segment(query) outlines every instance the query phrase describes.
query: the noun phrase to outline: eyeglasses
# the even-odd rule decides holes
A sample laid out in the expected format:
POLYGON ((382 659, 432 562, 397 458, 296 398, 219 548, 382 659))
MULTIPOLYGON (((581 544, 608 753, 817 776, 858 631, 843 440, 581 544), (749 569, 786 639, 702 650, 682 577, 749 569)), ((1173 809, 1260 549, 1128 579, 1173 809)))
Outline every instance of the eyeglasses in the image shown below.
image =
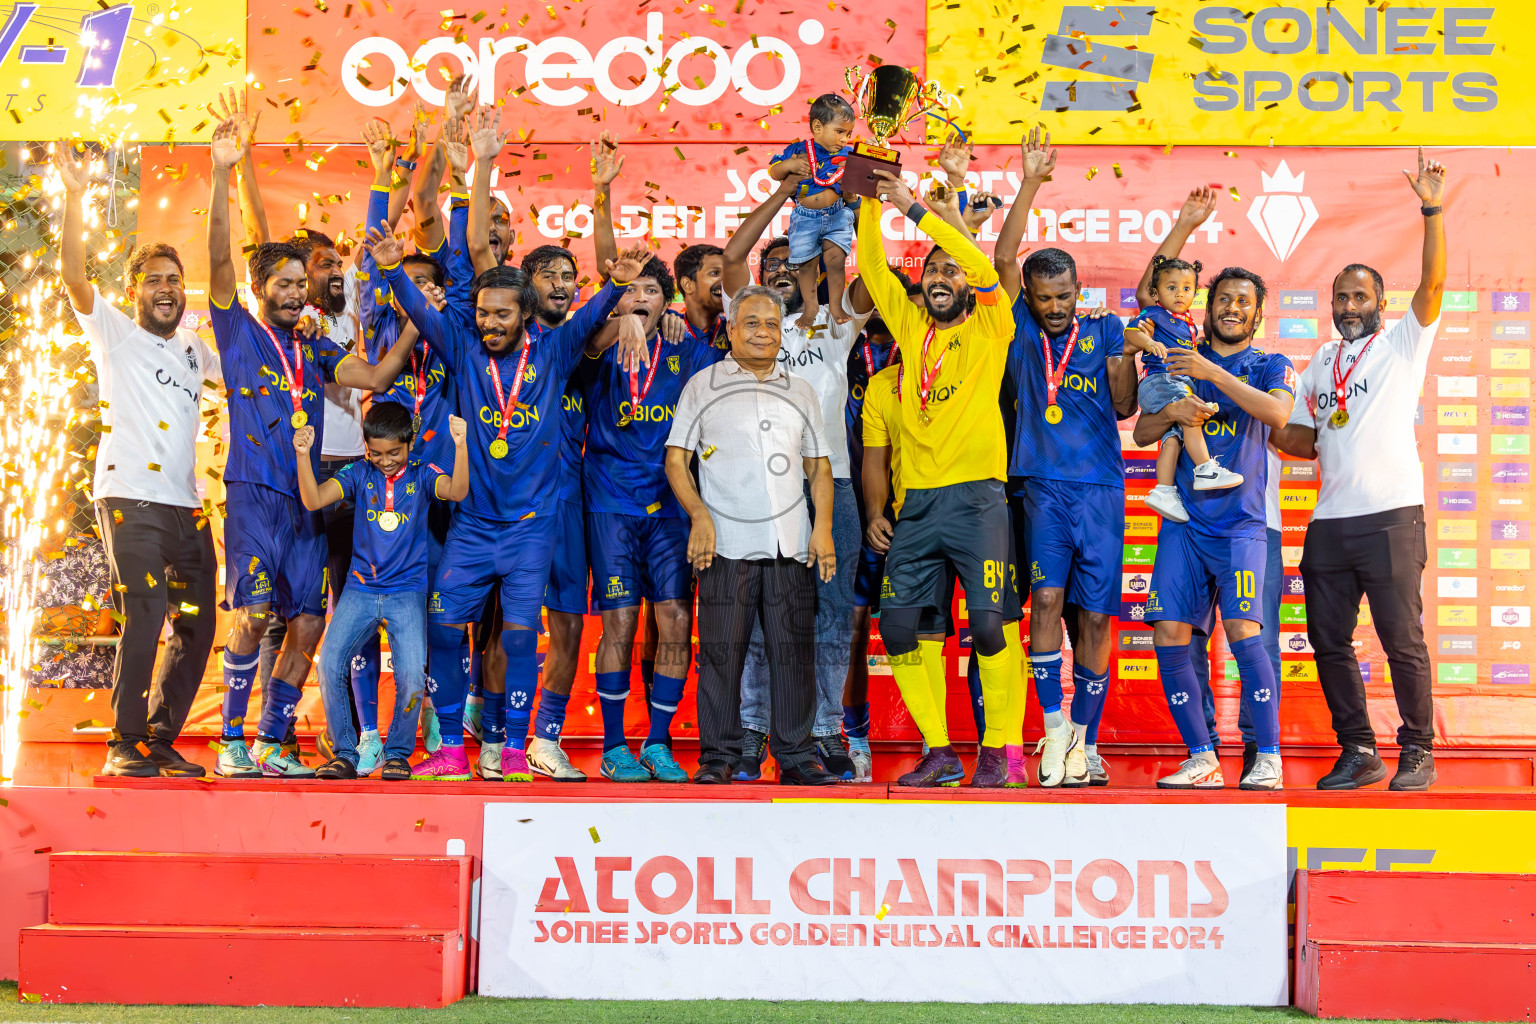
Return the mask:
POLYGON ((764 273, 771 273, 783 269, 788 269, 790 265, 789 261, 785 259, 771 258, 766 258, 761 261, 761 266, 764 273))

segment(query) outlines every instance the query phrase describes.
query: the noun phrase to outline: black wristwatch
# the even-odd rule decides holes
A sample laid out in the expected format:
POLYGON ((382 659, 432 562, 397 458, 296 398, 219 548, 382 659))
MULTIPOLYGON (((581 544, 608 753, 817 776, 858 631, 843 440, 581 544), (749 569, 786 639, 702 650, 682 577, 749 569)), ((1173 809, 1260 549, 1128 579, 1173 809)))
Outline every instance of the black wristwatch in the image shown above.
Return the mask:
POLYGON ((1421 214, 1426 217, 1436 216, 1442 213, 1442 206, 1437 205, 1430 207, 1421 207, 1421 214))

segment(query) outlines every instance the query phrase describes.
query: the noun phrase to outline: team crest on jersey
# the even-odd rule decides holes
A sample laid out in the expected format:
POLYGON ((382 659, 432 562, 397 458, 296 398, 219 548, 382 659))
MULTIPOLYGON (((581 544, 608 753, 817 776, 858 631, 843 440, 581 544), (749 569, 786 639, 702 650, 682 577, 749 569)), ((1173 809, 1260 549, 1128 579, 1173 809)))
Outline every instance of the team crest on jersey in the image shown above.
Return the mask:
POLYGON ((1078 345, 1084 354, 1091 354, 1095 348, 1095 343, 1092 337, 1085 335, 1080 335, 1078 345))
POLYGON ((306 361, 313 361, 313 351, 311 346, 305 343, 302 348, 306 361))
POLYGON ((680 371, 680 357, 676 355, 672 355, 667 358, 667 363, 669 371, 676 376, 680 371))
POLYGON ((530 362, 525 368, 522 379, 526 383, 534 383, 536 376, 535 366, 530 362))
POLYGON ((1284 381, 1286 386, 1294 391, 1298 384, 1298 376, 1293 366, 1287 365, 1284 372, 1284 381))
POLYGON ((608 583, 606 596, 610 599, 623 598, 628 597, 629 593, 622 580, 619 576, 610 576, 608 583))

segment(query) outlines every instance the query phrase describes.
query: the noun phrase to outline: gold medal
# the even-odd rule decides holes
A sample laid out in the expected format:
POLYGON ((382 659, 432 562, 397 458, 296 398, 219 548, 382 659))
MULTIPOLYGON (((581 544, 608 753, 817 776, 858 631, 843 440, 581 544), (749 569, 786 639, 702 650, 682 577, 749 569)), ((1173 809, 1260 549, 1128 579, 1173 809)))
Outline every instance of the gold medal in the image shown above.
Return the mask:
POLYGON ((307 413, 302 410, 294 412, 291 416, 290 421, 292 426, 296 429, 304 427, 308 421, 307 413))
POLYGON ((621 415, 617 421, 617 428, 627 428, 632 422, 632 418, 628 415, 621 415))
POLYGON ((491 457, 498 460, 505 458, 509 450, 507 442, 502 438, 497 438, 490 443, 489 448, 489 453, 491 457))
POLYGON ((920 421, 926 425, 931 423, 931 418, 926 409, 921 409, 919 415, 920 421))
POLYGON ((1063 418, 1063 413, 1059 405, 1050 404, 1045 411, 1044 417, 1047 422, 1054 425, 1060 423, 1063 418))
POLYGON ((419 437, 422 425, 422 420, 420 415, 413 415, 412 422, 412 426, 413 434, 419 437))
POLYGON ((1330 416, 1330 423, 1335 429, 1344 427, 1349 422, 1349 415, 1345 409, 1339 408, 1330 416))
POLYGON ((401 520, 400 514, 394 511, 384 511, 377 516, 377 523, 379 528, 385 532, 393 532, 399 527, 401 520))

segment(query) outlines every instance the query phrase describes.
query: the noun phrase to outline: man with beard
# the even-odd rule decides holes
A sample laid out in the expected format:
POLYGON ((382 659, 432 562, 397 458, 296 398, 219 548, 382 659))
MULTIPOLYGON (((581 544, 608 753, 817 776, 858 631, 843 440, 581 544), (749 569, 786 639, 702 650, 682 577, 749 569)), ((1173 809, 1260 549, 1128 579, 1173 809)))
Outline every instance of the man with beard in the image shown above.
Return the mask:
POLYGON ((593 600, 602 615, 603 635, 596 654, 596 684, 604 725, 602 774, 615 782, 686 782, 689 776, 677 765, 670 748, 669 725, 683 694, 691 648, 693 581, 687 554, 689 521, 667 483, 664 461, 673 414, 684 385, 698 371, 720 361, 727 353, 703 340, 685 340, 678 346, 669 345, 658 330, 674 286, 665 264, 653 256, 630 285, 614 315, 638 321, 651 348, 645 367, 627 368, 617 350, 605 349, 592 367, 583 479, 588 549, 595 586, 593 600), (650 725, 637 762, 624 737, 624 707, 631 685, 630 669, 642 598, 649 606, 658 634, 653 681, 649 695, 650 725))
MULTIPOLYGON (((1117 416, 1134 408, 1137 377, 1134 357, 1124 354, 1126 344, 1138 344, 1139 334, 1127 335, 1117 317, 1076 317, 1079 287, 1074 259, 1060 248, 1035 250, 1019 269, 1018 257, 1034 194, 1053 170, 1056 156, 1046 137, 1032 131, 1022 147, 1021 187, 999 233, 993 258, 1005 291, 1012 299, 1017 332, 1010 349, 1008 370, 1015 420, 1009 477, 1016 480, 1013 515, 1020 556, 1028 559, 1032 600, 1029 657, 1046 728, 1036 775, 1042 786, 1084 786, 1095 780, 1087 749, 1090 736, 1094 737, 1107 695, 1112 620, 1119 610, 1121 549, 1124 521, 1124 480, 1117 416), (1063 617, 1067 605, 1077 608, 1077 634, 1073 645, 1074 689, 1070 720, 1061 712, 1063 617)), ((1009 758, 1022 759, 1022 747, 1009 758)))
POLYGON ((114 658, 112 704, 115 719, 103 774, 111 776, 203 776, 205 769, 186 760, 173 747, 194 700, 214 637, 217 564, 212 536, 201 510, 194 477, 202 389, 220 377, 219 360, 193 331, 180 326, 185 304, 182 261, 174 248, 160 243, 141 244, 128 258, 125 293, 134 310, 133 320, 109 304, 87 278, 82 204, 90 180, 88 162, 75 154, 72 141, 56 142, 53 159, 66 191, 59 264, 66 291, 96 364, 103 427, 92 488, 99 527, 110 566, 114 606, 121 617, 121 633, 114 658), (169 613, 172 629, 158 673, 154 671, 158 639, 169 613))
POLYGON ((1007 470, 1006 440, 998 399, 1008 344, 1014 333, 1013 314, 998 292, 998 273, 970 239, 919 204, 898 177, 882 173, 881 197, 935 241, 922 266, 923 310, 915 307, 886 261, 881 226, 882 205, 867 198, 860 206, 857 251, 861 277, 900 349, 903 508, 891 539, 881 597, 881 631, 901 694, 930 748, 913 771, 897 780, 904 786, 957 785, 964 773, 920 658, 919 622, 924 608, 940 604, 947 559, 965 587, 975 657, 979 658, 989 726, 975 767, 973 786, 1003 785, 1008 775, 1002 740, 1011 684, 1020 669, 1011 656, 1004 621, 1016 583, 1009 575, 1010 543, 1004 486, 1007 470))
MULTIPOLYGON (((458 389, 460 411, 470 424, 471 492, 453 519, 429 603, 430 686, 441 724, 444 746, 412 769, 416 779, 467 780, 472 776, 463 745, 463 704, 467 689, 471 630, 493 588, 499 588, 502 613, 500 644, 506 658, 502 684, 508 707, 507 741, 501 757, 501 777, 508 781, 532 781, 525 749, 537 673, 536 642, 551 563, 561 472, 562 403, 567 383, 587 341, 615 306, 647 257, 644 248, 624 254, 607 268, 611 279, 580 311, 555 328, 532 334, 526 327, 538 308, 538 294, 522 270, 495 265, 476 276, 468 298, 452 293, 443 314, 431 308, 409 282, 398 262, 404 251, 397 243, 381 238, 373 250, 385 277, 413 323, 445 361, 458 389)), ((477 163, 470 203, 471 239, 483 233, 489 220, 489 171, 504 142, 497 111, 486 109, 478 113, 470 141, 477 163)))
POLYGON ((1173 424, 1202 430, 1211 456, 1243 477, 1243 484, 1226 490, 1195 490, 1194 465, 1187 451, 1180 455, 1175 482, 1189 515, 1188 522, 1164 519, 1146 604, 1146 620, 1152 624, 1159 671, 1171 714, 1191 754, 1176 772, 1157 781, 1159 789, 1215 789, 1224 785, 1203 709, 1200 685, 1191 661, 1190 642, 1194 629, 1209 633, 1218 602, 1229 647, 1238 666, 1244 703, 1257 745, 1256 758, 1239 782, 1243 790, 1283 789, 1279 743, 1278 682, 1261 634, 1268 559, 1266 528, 1267 447, 1270 431, 1285 426, 1294 398, 1296 375, 1288 358, 1252 347, 1265 295, 1262 279, 1241 268, 1226 268, 1209 283, 1204 342, 1196 349, 1169 349, 1168 372, 1193 378, 1194 394, 1138 419, 1133 437, 1140 446, 1156 443, 1173 424), (1213 401, 1219 411, 1207 415, 1213 401))
POLYGON ((685 335, 687 340, 701 342, 724 350, 729 346, 725 331, 723 286, 724 249, 710 244, 695 244, 683 249, 674 262, 673 271, 684 302, 685 335))
MULTIPOLYGON (((323 627, 326 539, 318 515, 307 512, 299 502, 296 471, 291 455, 294 431, 310 423, 323 443, 323 388, 327 382, 368 391, 387 388, 406 363, 410 345, 403 338, 376 366, 322 336, 311 339, 295 334, 308 296, 304 253, 288 243, 260 244, 248 259, 253 291, 262 313, 258 319, 236 301, 236 274, 230 251, 229 172, 248 152, 249 135, 229 120, 217 127, 210 150, 214 168, 207 234, 210 259, 210 314, 225 376, 229 407, 231 448, 226 471, 226 608, 233 608, 234 619, 224 653, 223 744, 217 770, 228 777, 313 776, 314 771, 280 749, 323 627), (285 640, 264 697, 254 752, 244 743, 243 722, 258 664, 260 641, 272 614, 286 622, 285 640)), ((319 442, 310 456, 318 464, 319 442)))
MULTIPOLYGON (((786 371, 807 381, 816 392, 827 437, 833 481, 832 529, 839 565, 855 566, 860 543, 858 502, 853 489, 846 436, 847 365, 850 353, 875 305, 867 289, 857 279, 842 292, 842 323, 824 306, 809 329, 800 328, 791 318, 782 325, 782 343, 777 357, 786 371)), ((833 774, 849 781, 856 770, 841 740, 842 698, 851 644, 854 572, 847 571, 817 582, 815 664, 817 699, 813 738, 822 764, 833 774)), ((753 246, 769 229, 777 213, 811 171, 804 157, 796 157, 780 166, 788 172, 776 191, 744 220, 724 250, 721 282, 726 310, 734 294, 752 283, 748 262, 753 246)), ((755 632, 742 682, 742 722, 746 731, 739 779, 758 779, 769 730, 768 667, 761 630, 755 632)), ((780 292, 792 319, 804 306, 794 269, 790 266, 789 239, 779 235, 760 248, 760 283, 780 292)))
POLYGON ((1437 778, 1432 753, 1434 729, 1429 655, 1423 638, 1421 584, 1426 558, 1423 478, 1412 424, 1441 310, 1447 263, 1441 207, 1447 174, 1442 163, 1426 159, 1420 149, 1417 175, 1404 171, 1419 202, 1425 226, 1420 281, 1406 315, 1384 331, 1381 316, 1387 301, 1381 274, 1359 263, 1345 267, 1333 282, 1332 314, 1340 340, 1323 345, 1302 373, 1299 401, 1275 441, 1281 450, 1301 458, 1318 458, 1322 475, 1319 496, 1306 537, 1301 565, 1309 634, 1341 751, 1336 766, 1317 783, 1322 789, 1352 789, 1379 781, 1387 772, 1377 753, 1363 683, 1352 641, 1362 594, 1369 598, 1375 629, 1386 653, 1400 717, 1398 767, 1389 789, 1426 790, 1437 778))

